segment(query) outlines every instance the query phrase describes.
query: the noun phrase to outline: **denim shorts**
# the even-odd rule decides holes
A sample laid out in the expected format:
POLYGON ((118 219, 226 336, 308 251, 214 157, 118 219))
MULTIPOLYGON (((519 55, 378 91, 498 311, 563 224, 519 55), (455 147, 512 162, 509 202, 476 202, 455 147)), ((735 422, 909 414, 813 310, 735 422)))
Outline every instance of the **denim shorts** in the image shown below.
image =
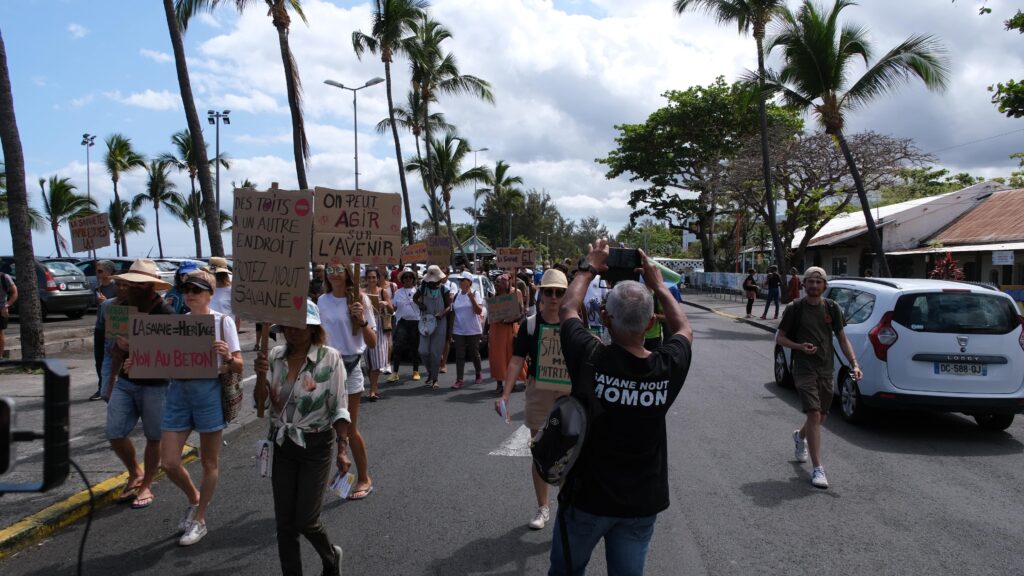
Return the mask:
POLYGON ((203 379, 171 380, 167 390, 161 426, 163 431, 180 432, 193 430, 200 433, 216 432, 225 428, 221 395, 221 383, 217 378, 203 379))
POLYGON ((159 441, 161 434, 161 422, 167 385, 143 386, 135 384, 124 378, 118 377, 111 394, 107 407, 106 435, 109 440, 129 437, 141 417, 145 436, 149 441, 159 441))
POLYGON ((342 355, 343 364, 349 365, 357 359, 359 360, 354 369, 348 372, 345 384, 347 394, 361 394, 365 388, 365 379, 362 370, 362 364, 363 354, 357 354, 353 355, 342 355))

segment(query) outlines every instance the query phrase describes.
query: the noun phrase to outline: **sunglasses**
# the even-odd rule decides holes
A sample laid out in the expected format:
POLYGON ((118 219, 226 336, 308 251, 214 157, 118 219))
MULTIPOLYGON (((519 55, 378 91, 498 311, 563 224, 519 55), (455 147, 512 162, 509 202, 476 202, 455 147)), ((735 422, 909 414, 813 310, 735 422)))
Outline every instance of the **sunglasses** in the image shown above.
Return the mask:
POLYGON ((559 298, 563 297, 566 291, 565 289, 553 288, 545 288, 541 290, 541 291, 544 296, 549 297, 559 298))
POLYGON ((201 294, 207 291, 206 289, 196 286, 190 285, 186 285, 181 288, 182 293, 187 294, 201 294))

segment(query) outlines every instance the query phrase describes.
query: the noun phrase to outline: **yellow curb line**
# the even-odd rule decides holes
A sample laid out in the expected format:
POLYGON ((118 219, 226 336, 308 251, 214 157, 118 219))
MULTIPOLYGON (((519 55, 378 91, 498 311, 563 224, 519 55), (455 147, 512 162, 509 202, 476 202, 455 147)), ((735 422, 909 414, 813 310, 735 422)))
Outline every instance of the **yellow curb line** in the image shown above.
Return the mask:
MULTIPOLYGON (((10 556, 24 548, 51 535, 60 529, 71 524, 84 517, 89 513, 89 490, 83 490, 66 499, 56 503, 9 526, 0 531, 0 560, 10 556)), ((120 488, 125 484, 128 474, 124 472, 92 486, 96 511, 115 501, 120 488)), ((187 444, 182 451, 182 464, 190 463, 198 458, 198 449, 187 444)), ((157 478, 163 475, 163 470, 157 473, 157 478)))

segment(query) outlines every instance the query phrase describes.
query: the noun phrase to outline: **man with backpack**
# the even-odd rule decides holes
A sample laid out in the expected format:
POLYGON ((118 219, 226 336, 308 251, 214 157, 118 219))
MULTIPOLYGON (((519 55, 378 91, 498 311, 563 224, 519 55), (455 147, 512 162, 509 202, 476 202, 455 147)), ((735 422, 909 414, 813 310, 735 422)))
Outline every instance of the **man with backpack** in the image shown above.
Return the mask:
POLYGON ((584 442, 559 494, 559 508, 554 532, 549 575, 583 575, 595 545, 603 538, 609 575, 642 575, 657 514, 669 507, 666 415, 681 390, 690 366, 692 333, 687 317, 668 289, 656 264, 640 251, 644 284, 627 279, 614 284, 600 313, 603 324, 609 332, 611 343, 605 346, 585 328, 578 312, 591 279, 608 271, 609 244, 603 238, 590 247, 560 306, 562 351, 572 384, 572 395, 586 407, 587 423, 584 442), (663 307, 666 339, 654 352, 644 349, 644 334, 655 322, 654 297, 663 307))
POLYGON ((18 292, 16 284, 10 276, 4 273, 0 272, 0 359, 4 358, 5 348, 5 339, 4 332, 8 325, 10 309, 18 298, 18 292))
POLYGON ((832 402, 833 394, 833 359, 835 355, 831 336, 836 336, 846 357, 852 364, 853 378, 860 381, 862 374, 851 345, 844 331, 845 321, 837 303, 821 297, 827 286, 827 274, 821 267, 809 267, 804 274, 803 281, 806 297, 797 300, 784 311, 776 338, 776 344, 794 350, 792 370, 794 384, 800 396, 805 419, 803 426, 792 433, 795 459, 802 463, 807 461, 809 453, 813 468, 811 482, 815 488, 828 489, 828 482, 820 462, 821 428, 832 402))

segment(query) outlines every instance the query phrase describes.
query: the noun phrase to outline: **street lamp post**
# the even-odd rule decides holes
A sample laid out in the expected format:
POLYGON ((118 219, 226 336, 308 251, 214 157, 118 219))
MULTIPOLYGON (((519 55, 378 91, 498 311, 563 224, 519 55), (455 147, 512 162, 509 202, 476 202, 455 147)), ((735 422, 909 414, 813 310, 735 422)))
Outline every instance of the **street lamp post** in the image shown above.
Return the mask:
MULTIPOLYGON (((477 270, 477 256, 478 248, 477 227, 478 222, 477 203, 477 195, 474 191, 474 213, 473 234, 474 238, 473 255, 473 269, 475 273, 477 270)), ((471 149, 474 155, 474 171, 477 167, 477 153, 481 151, 488 151, 489 147, 483 147, 478 149, 471 149)))
POLYGON ((221 122, 226 125, 230 125, 230 120, 229 116, 230 110, 225 110, 221 112, 217 112, 213 110, 208 110, 208 123, 216 126, 216 134, 215 157, 214 161, 216 169, 216 192, 215 196, 216 200, 218 220, 220 217, 220 206, 221 208, 219 183, 220 161, 219 138, 219 127, 221 122))
POLYGON ((385 80, 380 77, 374 77, 361 86, 354 88, 346 86, 339 82, 329 79, 324 81, 325 84, 339 88, 352 91, 353 97, 353 123, 354 141, 355 149, 354 153, 355 171, 355 189, 359 191, 358 144, 357 113, 357 92, 362 89, 379 84, 385 80))
MULTIPOLYGON (((95 140, 96 136, 88 133, 84 133, 82 138, 81 145, 85 147, 87 156, 87 196, 91 204, 91 171, 90 148, 95 145, 95 140)), ((94 261, 96 256, 95 249, 90 249, 90 256, 94 261)))

